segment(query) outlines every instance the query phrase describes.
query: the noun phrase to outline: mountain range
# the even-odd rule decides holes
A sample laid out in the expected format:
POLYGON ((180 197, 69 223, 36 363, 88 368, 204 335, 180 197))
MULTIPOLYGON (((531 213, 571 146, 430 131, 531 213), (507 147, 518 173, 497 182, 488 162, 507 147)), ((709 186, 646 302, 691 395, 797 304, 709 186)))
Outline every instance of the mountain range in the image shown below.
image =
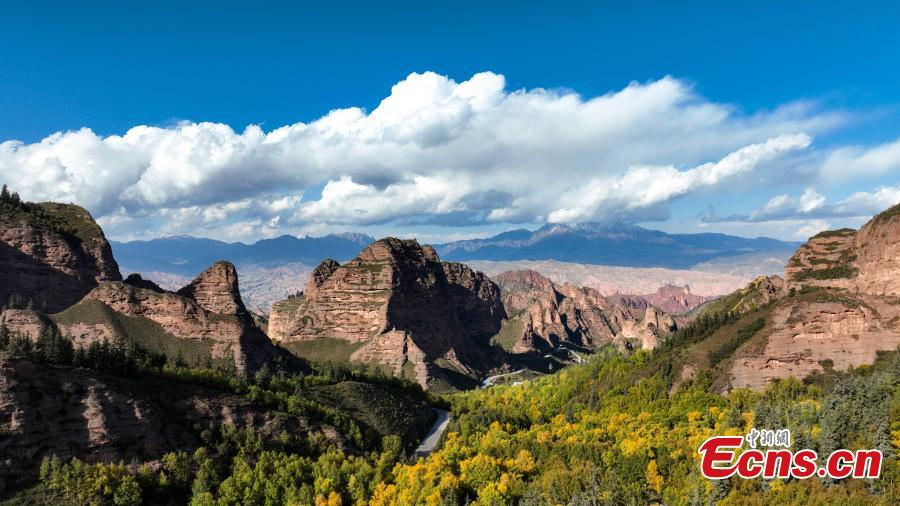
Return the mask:
MULTIPOLYGON (((496 261, 527 260, 544 260, 601 265, 636 267, 661 267, 684 270, 702 262, 757 253, 785 253, 789 256, 800 244, 769 238, 748 238, 716 233, 688 234, 670 234, 633 225, 617 224, 582 223, 574 225, 546 225, 534 231, 523 229, 509 231, 484 239, 472 239, 432 245, 442 258, 453 261, 479 260, 496 261)), ((214 261, 225 258, 237 264, 277 265, 287 263, 317 264, 324 257, 348 261, 364 246, 374 241, 369 235, 355 233, 342 233, 319 237, 286 235, 253 243, 227 242, 184 235, 164 237, 150 240, 125 242, 111 241, 112 248, 120 264, 139 271, 157 271, 189 276, 214 261)))
POLYGON ((361 248, 375 240, 371 237, 363 234, 346 233, 342 234, 331 234, 321 237, 299 237, 284 235, 274 238, 260 240, 252 244, 222 241, 185 235, 169 236, 144 241, 110 242, 119 264, 138 272, 163 272, 183 276, 191 276, 217 260, 227 259, 236 264, 248 264, 271 266, 293 263, 316 265, 324 258, 348 259, 353 257, 361 248))
MULTIPOLYGON (((745 284, 759 274, 782 273, 784 264, 799 244, 767 238, 752 239, 722 234, 670 234, 633 225, 586 223, 575 225, 548 225, 534 231, 522 229, 506 232, 484 239, 476 239, 433 245, 438 254, 445 260, 472 262, 490 275, 509 270, 532 269, 558 282, 569 282, 598 289, 605 294, 620 292, 631 294, 651 293, 668 284, 690 285, 697 294, 705 296, 724 295, 745 284)), ((366 234, 344 233, 319 237, 286 235, 249 244, 183 236, 172 236, 143 241, 110 242, 123 273, 136 272, 157 282, 164 288, 174 290, 184 285, 197 272, 218 260, 227 259, 235 264, 242 274, 242 293, 249 308, 266 314, 274 302, 302 289, 312 269, 324 258, 331 258, 341 262, 352 259, 360 249, 375 240, 366 234)))
POLYGON ((478 260, 508 261, 513 260, 554 260, 566 262, 629 267, 663 267, 677 269, 688 269, 699 263, 725 257, 735 257, 752 253, 794 251, 799 244, 764 237, 748 238, 716 233, 686 234, 671 234, 634 225, 618 224, 583 223, 574 225, 548 224, 534 231, 522 229, 505 232, 489 238, 459 241, 434 246, 442 257, 455 261, 478 260))

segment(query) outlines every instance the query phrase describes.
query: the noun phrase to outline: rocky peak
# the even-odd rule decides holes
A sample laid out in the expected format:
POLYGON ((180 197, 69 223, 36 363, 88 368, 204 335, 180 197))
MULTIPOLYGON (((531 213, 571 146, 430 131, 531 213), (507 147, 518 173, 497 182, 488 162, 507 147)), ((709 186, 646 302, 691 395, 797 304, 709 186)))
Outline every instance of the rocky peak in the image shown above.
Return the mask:
POLYGON ((503 272, 495 277, 501 288, 504 307, 509 317, 499 338, 507 349, 515 353, 544 353, 559 346, 596 347, 613 342, 624 348, 630 339, 638 340, 643 348, 654 348, 662 336, 676 329, 675 320, 655 308, 649 306, 645 300, 635 296, 640 303, 631 304, 631 299, 616 297, 605 297, 596 290, 565 283, 560 285, 532 270, 503 272))
POLYGON ((4 203, 0 204, 0 300, 7 301, 14 295, 33 303, 34 307, 51 312, 60 311, 74 304, 100 282, 122 279, 109 244, 100 228, 86 210, 76 205, 48 203, 4 203))
POLYGON ((304 292, 309 295, 317 291, 322 285, 334 272, 340 265, 338 262, 332 259, 326 259, 321 262, 312 272, 304 292))
POLYGON ((851 229, 844 229, 822 232, 812 237, 798 249, 785 268, 785 278, 788 289, 800 289, 803 285, 844 289, 876 295, 900 295, 900 203, 875 216, 858 231, 851 229))
POLYGON ((490 349, 489 338, 498 331, 504 315, 498 288, 490 279, 462 264, 442 263, 434 249, 412 240, 385 238, 368 245, 352 260, 342 265, 327 261, 320 265, 303 295, 274 304, 269 320, 269 332, 272 337, 285 342, 312 341, 325 337, 340 339, 352 343, 354 360, 380 363, 429 387, 436 380, 453 383, 477 381, 480 375, 500 363, 490 349))
POLYGON ((506 292, 510 292, 523 289, 535 289, 543 291, 553 290, 554 283, 550 279, 531 269, 525 270, 509 271, 501 273, 494 277, 495 282, 500 286, 502 291, 506 292))
POLYGON ((151 290, 155 292, 160 293, 164 291, 159 285, 150 280, 143 278, 140 274, 136 273, 131 273, 124 281, 126 284, 140 288, 151 290))
POLYGON ((858 254, 856 250, 857 233, 854 229, 844 229, 822 232, 812 237, 798 249, 788 262, 785 268, 785 280, 788 288, 799 289, 802 285, 843 288, 850 288, 853 284, 852 280, 858 272, 858 254))
POLYGON ((240 297, 238 277, 235 266, 229 262, 219 261, 203 272, 188 285, 178 290, 178 294, 194 300, 205 309, 213 313, 226 314, 242 314, 247 312, 240 297))

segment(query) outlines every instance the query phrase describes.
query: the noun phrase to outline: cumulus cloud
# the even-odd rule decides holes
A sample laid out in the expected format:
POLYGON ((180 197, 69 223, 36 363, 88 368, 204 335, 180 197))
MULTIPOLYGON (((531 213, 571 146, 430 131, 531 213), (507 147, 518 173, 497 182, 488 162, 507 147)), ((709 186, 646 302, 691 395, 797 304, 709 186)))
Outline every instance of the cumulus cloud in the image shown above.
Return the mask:
MULTIPOLYGON (((89 129, 57 133, 35 143, 0 142, 0 177, 30 200, 74 201, 87 207, 105 223, 148 234, 211 231, 250 237, 277 233, 280 227, 364 226, 420 219, 441 222, 528 223, 599 220, 636 221, 666 217, 670 201, 741 180, 808 149, 813 135, 839 127, 848 119, 845 113, 820 110, 814 103, 798 102, 747 116, 731 105, 711 102, 696 94, 688 83, 668 77, 591 98, 544 89, 508 90, 503 76, 486 71, 461 82, 430 72, 411 74, 393 87, 390 94, 371 112, 355 107, 334 110, 323 117, 266 131, 252 124, 240 132, 219 123, 182 123, 166 128, 138 125, 122 135, 100 136, 89 129)), ((843 157, 869 167, 892 167, 893 147, 874 154, 853 150, 833 153, 823 171, 843 157)), ((823 204, 810 194, 804 202, 784 206, 815 209, 823 204)))
MULTIPOLYGON (((715 186, 733 177, 751 170, 761 163, 775 158, 784 153, 808 147, 811 140, 806 134, 780 136, 759 144, 752 144, 730 154, 715 163, 708 163, 689 170, 681 171, 672 166, 660 167, 641 166, 629 168, 621 178, 595 178, 590 180, 584 188, 571 188, 576 206, 553 210, 548 217, 548 222, 565 223, 588 221, 601 216, 627 219, 631 213, 638 213, 642 210, 652 210, 676 197, 685 195, 699 188, 715 186)), ((649 215, 641 219, 652 219, 649 215)))

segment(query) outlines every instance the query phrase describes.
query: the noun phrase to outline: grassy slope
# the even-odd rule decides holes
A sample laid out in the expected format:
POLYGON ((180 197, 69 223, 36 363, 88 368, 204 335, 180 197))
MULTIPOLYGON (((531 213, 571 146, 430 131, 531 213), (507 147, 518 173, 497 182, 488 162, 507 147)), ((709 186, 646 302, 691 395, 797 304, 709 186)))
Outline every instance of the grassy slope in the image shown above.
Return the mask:
POLYGON ((501 328, 497 335, 492 338, 492 342, 500 345, 505 351, 511 351, 513 347, 522 335, 524 323, 520 317, 514 317, 510 319, 503 320, 501 328))
POLYGON ((341 339, 324 337, 313 340, 300 341, 285 343, 281 343, 281 346, 297 356, 311 361, 322 362, 349 362, 352 354, 366 344, 362 342, 354 343, 341 339))
POLYGON ((90 300, 80 302, 60 313, 49 315, 50 319, 59 325, 69 325, 81 323, 89 325, 101 324, 111 327, 116 336, 136 341, 151 350, 165 353, 172 358, 177 357, 179 354, 189 362, 197 362, 210 357, 213 341, 209 339, 182 339, 174 336, 166 331, 161 325, 146 318, 127 316, 118 313, 99 301, 90 300))

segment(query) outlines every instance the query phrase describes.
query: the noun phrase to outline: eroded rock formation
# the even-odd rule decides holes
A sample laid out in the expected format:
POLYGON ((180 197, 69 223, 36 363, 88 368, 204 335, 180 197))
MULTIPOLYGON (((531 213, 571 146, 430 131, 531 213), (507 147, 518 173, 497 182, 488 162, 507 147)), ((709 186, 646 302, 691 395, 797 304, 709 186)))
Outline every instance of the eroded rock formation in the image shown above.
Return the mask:
POLYGON ((714 297, 698 295, 691 293, 690 286, 677 286, 670 284, 666 284, 653 293, 643 295, 642 297, 655 307, 671 314, 680 314, 688 312, 707 301, 715 299, 714 297))
POLYGON ((731 368, 732 386, 762 388, 770 379, 790 376, 801 377, 828 367, 840 369, 873 362, 879 350, 895 350, 900 346, 900 305, 897 296, 900 292, 900 206, 895 206, 866 223, 859 232, 848 229, 820 233, 801 246, 786 267, 784 288, 775 295, 768 289, 773 304, 763 347, 738 350, 731 368))
POLYGON ((258 329, 251 315, 244 307, 239 294, 237 273, 233 265, 227 262, 217 262, 201 274, 191 283, 176 293, 162 290, 157 286, 138 277, 129 276, 128 280, 103 282, 85 296, 78 306, 57 318, 61 332, 73 338, 80 344, 111 338, 122 332, 113 321, 69 315, 92 314, 102 312, 102 308, 91 307, 90 303, 99 303, 122 316, 146 319, 159 325, 162 331, 178 339, 209 342, 211 358, 233 358, 238 371, 253 372, 275 357, 278 352, 264 333, 258 329))
POLYGON ((502 290, 502 298, 509 320, 498 338, 506 348, 514 353, 546 352, 563 344, 591 348, 614 342, 621 347, 630 346, 630 341, 636 341, 640 347, 648 349, 655 348, 661 336, 674 331, 677 326, 674 319, 649 305, 641 297, 604 297, 596 290, 566 283, 559 285, 532 270, 503 272, 495 277, 502 290))
POLYGON ((332 260, 326 260, 315 271, 302 295, 274 304, 269 320, 269 333, 272 338, 288 343, 333 338, 357 345, 350 359, 384 365, 394 372, 414 379, 424 386, 434 386, 436 381, 456 385, 472 384, 488 371, 502 364, 502 357, 490 344, 490 337, 499 331, 504 314, 499 289, 490 279, 462 264, 442 263, 432 247, 419 245, 416 241, 387 238, 372 243, 349 262, 340 266, 332 260))
POLYGON ((65 309, 79 300, 100 282, 122 280, 118 267, 102 231, 87 211, 77 205, 48 203, 8 205, 0 207, 0 301, 5 303, 15 296, 39 310, 55 312, 65 309))

